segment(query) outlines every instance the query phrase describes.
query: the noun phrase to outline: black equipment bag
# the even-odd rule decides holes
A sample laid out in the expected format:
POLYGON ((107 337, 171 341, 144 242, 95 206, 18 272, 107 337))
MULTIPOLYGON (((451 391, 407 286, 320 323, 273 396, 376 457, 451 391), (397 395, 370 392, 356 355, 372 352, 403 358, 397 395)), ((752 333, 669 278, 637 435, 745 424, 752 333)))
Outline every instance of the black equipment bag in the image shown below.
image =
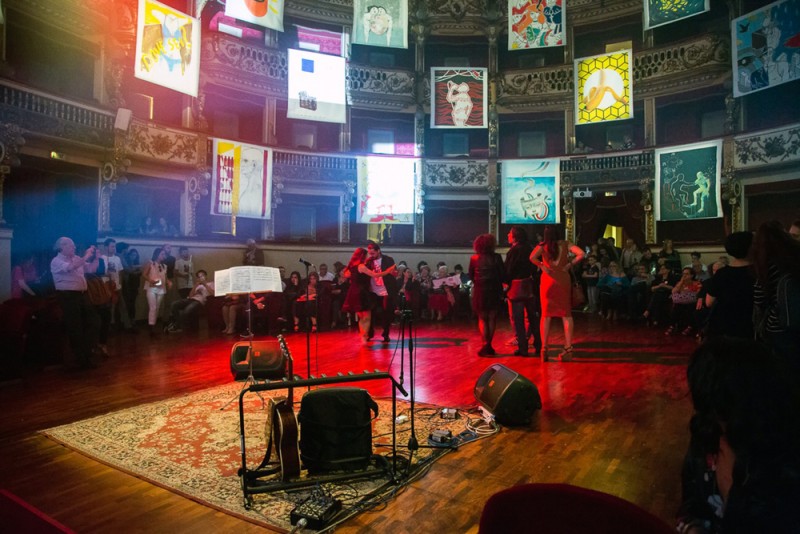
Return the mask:
POLYGON ((320 389, 307 392, 302 398, 298 419, 300 426, 300 454, 303 465, 310 472, 341 470, 362 470, 368 466, 372 453, 372 421, 378 414, 378 407, 367 391, 359 388, 346 387, 320 389))

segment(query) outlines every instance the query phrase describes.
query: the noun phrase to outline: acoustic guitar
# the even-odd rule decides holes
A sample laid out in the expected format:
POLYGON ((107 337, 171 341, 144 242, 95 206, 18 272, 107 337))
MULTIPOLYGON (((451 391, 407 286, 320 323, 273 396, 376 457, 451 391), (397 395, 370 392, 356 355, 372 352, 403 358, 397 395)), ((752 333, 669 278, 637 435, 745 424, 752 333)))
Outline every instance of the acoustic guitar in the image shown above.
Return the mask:
MULTIPOLYGON (((275 446, 276 453, 279 461, 279 468, 282 481, 299 476, 301 468, 299 446, 299 431, 298 422, 293 407, 293 387, 289 386, 288 391, 288 398, 279 397, 271 400, 271 412, 272 442, 275 446)), ((282 354, 288 364, 287 377, 290 382, 294 379, 293 370, 293 360, 284 336, 278 336, 282 354)))

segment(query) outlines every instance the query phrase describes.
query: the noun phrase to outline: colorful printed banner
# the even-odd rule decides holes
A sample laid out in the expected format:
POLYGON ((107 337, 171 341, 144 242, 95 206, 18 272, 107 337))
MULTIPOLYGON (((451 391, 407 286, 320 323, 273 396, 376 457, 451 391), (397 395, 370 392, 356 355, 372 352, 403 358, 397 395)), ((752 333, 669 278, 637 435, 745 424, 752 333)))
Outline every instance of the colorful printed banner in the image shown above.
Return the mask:
POLYGON ((632 54, 629 49, 616 52, 578 59, 575 60, 575 109, 576 125, 627 119, 633 118, 633 104, 631 84, 632 78, 632 54))
POLYGON ((351 40, 355 44, 399 48, 408 48, 407 32, 408 26, 408 0, 353 0, 354 15, 351 40))
POLYGON ((565 2, 561 0, 508 0, 508 50, 515 50, 559 46, 564 46, 564 24, 566 20, 565 2))
POLYGON ((134 73, 135 77, 153 83, 196 97, 198 92, 200 52, 200 27, 198 19, 194 18, 154 0, 140 0, 138 8, 136 54, 134 73))
POLYGON ((346 63, 345 58, 303 50, 288 49, 288 91, 287 118, 339 123, 346 123, 346 90, 345 79, 346 63))
POLYGON ((487 101, 487 69, 483 68, 466 69, 434 67, 431 71, 431 128, 486 128, 488 124, 487 101))
POLYGON ((645 30, 651 29, 655 27, 675 22, 710 10, 710 0, 684 0, 680 1, 670 0, 644 0, 644 26, 645 30))
POLYGON ((734 83, 734 96, 738 97, 781 84, 800 79, 800 0, 781 0, 733 20, 731 24, 732 52, 734 83))
POLYGON ((213 173, 211 214, 216 215, 231 215, 248 218, 267 219, 271 218, 272 161, 273 155, 270 149, 228 140, 213 139, 213 173))
POLYGON ((722 216, 720 176, 721 168, 722 140, 711 141, 656 150, 656 180, 655 211, 656 219, 662 221, 688 220, 706 218, 718 218, 722 216))
POLYGON ((415 173, 419 160, 412 158, 405 158, 373 156, 357 157, 358 166, 357 171, 359 206, 358 204, 357 222, 367 224, 381 223, 386 224, 413 224, 414 218, 415 173))
POLYGON ((283 32, 284 0, 226 0, 225 11, 225 15, 244 21, 283 32))
POLYGON ((501 222, 505 224, 560 224, 560 159, 536 159, 534 160, 502 160, 502 171, 501 222))
POLYGON ((332 55, 343 56, 345 51, 345 41, 341 32, 336 32, 297 25, 295 25, 298 37, 298 48, 332 55))

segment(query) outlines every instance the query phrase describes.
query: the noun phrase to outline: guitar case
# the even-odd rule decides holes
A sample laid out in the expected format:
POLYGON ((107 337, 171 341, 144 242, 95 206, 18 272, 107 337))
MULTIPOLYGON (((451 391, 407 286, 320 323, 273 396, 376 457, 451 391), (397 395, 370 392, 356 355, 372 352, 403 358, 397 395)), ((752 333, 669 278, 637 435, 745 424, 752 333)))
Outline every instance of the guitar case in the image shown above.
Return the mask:
POLYGON ((378 416, 378 407, 367 391, 360 388, 346 387, 320 389, 309 391, 302 398, 298 419, 300 426, 300 457, 304 466, 310 473, 340 470, 351 471, 367 469, 372 454, 372 420, 378 416))

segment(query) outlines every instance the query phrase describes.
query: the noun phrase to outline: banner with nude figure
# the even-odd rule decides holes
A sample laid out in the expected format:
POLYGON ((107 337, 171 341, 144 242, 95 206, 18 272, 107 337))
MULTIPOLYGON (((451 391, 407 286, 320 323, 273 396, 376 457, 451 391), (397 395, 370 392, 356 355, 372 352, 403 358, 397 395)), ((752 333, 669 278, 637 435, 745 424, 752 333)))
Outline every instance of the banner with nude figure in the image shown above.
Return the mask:
POLYGON ((272 149, 221 139, 213 139, 212 193, 211 210, 212 215, 229 215, 248 218, 267 219, 271 218, 272 162, 272 149))
POLYGON ((502 185, 501 206, 501 222, 505 224, 560 224, 560 159, 506 160, 501 161, 502 185))
POLYGON ((134 72, 134 77, 196 97, 198 93, 200 53, 200 26, 197 19, 154 0, 140 0, 138 5, 137 36, 134 72))
POLYGON ((780 0, 731 21, 732 54, 734 83, 733 82, 734 96, 738 97, 785 83, 800 80, 800 0, 780 0))
POLYGON ((408 48, 408 0, 353 0, 353 10, 354 10, 351 39, 353 44, 399 48, 408 48))
POLYGON ((655 205, 656 220, 665 221, 687 220, 722 217, 721 190, 720 176, 721 172, 722 140, 718 140, 656 150, 655 205))
POLYGON ((508 50, 519 50, 558 46, 564 46, 564 23, 566 19, 565 4, 564 0, 508 0, 508 50))
POLYGON ((431 128, 488 128, 487 97, 487 68, 433 67, 431 71, 431 128))
POLYGON ((576 125, 628 119, 633 118, 632 77, 632 50, 622 50, 616 52, 578 59, 574 61, 575 95, 575 121, 576 125))

